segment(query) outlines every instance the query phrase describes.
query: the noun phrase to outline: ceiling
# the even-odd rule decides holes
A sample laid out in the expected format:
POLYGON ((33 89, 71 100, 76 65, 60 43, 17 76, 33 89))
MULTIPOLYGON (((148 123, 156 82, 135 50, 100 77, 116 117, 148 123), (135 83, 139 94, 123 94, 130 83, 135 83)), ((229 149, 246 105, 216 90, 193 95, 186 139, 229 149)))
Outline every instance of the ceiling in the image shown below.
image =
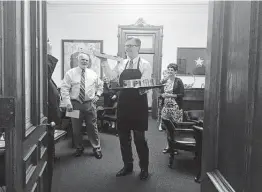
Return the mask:
POLYGON ((53 5, 61 5, 61 4, 65 5, 72 4, 76 5, 83 4, 87 4, 106 5, 147 5, 145 4, 154 5, 199 5, 206 5, 208 4, 208 0, 75 0, 77 1, 71 0, 47 0, 48 4, 53 5))

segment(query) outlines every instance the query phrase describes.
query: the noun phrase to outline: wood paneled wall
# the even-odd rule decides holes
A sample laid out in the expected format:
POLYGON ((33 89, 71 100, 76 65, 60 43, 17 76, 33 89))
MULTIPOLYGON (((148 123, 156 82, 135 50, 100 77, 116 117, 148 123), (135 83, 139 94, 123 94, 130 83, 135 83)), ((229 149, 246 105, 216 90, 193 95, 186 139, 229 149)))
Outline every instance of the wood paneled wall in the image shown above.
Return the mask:
POLYGON ((205 100, 204 144, 203 153, 203 182, 201 186, 201 191, 205 192, 218 191, 225 191, 258 192, 262 190, 262 182, 258 179, 262 177, 262 122, 261 118, 262 110, 262 88, 262 81, 261 74, 262 70, 260 53, 262 45, 261 43, 262 3, 257 1, 252 2, 248 1, 242 2, 238 1, 217 1, 210 3, 209 8, 208 41, 208 60, 206 77, 205 100))

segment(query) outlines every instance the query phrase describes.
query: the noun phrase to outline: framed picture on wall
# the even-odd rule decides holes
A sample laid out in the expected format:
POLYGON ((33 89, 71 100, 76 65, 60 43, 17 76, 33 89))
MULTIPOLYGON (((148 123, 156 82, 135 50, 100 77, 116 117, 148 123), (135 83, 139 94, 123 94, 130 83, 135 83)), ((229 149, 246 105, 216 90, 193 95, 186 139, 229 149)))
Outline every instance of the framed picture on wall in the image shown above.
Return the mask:
MULTIPOLYGON (((62 40, 62 65, 61 70, 62 68, 62 75, 61 73, 62 78, 63 78, 66 72, 70 69, 78 66, 78 62, 77 57, 81 52, 90 52, 94 51, 103 52, 103 40, 62 40)), ((101 66, 100 59, 91 54, 90 56, 92 64, 91 69, 95 71, 101 79, 102 77, 102 70, 101 66)))

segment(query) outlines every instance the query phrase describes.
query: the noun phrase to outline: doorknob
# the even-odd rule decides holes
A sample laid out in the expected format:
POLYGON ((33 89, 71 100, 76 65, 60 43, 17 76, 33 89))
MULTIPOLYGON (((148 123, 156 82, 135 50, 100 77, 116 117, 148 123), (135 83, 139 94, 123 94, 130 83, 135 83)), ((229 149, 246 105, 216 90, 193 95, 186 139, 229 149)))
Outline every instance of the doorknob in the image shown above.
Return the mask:
POLYGON ((50 122, 52 123, 48 124, 49 125, 53 128, 57 125, 56 124, 55 122, 50 122))

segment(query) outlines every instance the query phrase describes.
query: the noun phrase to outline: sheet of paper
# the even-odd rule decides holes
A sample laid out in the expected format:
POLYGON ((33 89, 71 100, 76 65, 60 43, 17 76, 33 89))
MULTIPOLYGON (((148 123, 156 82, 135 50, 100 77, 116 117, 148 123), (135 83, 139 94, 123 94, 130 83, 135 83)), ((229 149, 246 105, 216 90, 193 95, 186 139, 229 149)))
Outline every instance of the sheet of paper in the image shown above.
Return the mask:
POLYGON ((6 148, 5 147, 5 141, 0 141, 0 149, 6 148))
POLYGON ((66 115, 68 117, 76 118, 79 119, 80 111, 78 110, 73 110, 72 112, 68 112, 67 110, 66 115))

